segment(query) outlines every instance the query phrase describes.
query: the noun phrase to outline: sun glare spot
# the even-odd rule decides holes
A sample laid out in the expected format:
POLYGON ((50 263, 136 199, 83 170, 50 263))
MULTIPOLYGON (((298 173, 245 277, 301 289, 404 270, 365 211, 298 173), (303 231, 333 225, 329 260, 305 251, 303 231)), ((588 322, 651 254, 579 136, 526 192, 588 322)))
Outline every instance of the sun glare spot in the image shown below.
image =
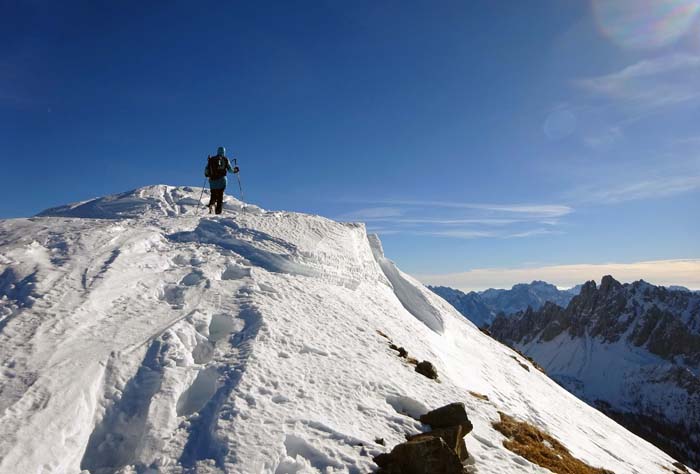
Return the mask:
POLYGON ((695 20, 700 10, 700 0, 592 0, 594 13, 600 30, 613 41, 626 48, 635 49, 655 49, 671 44, 687 33, 695 20))
POLYGON ((575 131, 577 124, 576 116, 568 110, 562 109, 560 110, 555 110, 548 115, 544 123, 543 128, 545 135, 551 140, 559 140, 565 138, 575 131))

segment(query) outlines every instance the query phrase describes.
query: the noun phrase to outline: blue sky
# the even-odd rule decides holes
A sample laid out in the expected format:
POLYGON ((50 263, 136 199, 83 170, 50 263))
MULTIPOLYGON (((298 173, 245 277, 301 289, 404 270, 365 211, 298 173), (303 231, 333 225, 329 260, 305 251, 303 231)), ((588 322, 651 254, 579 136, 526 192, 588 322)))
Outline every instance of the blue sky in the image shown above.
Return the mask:
POLYGON ((0 158, 2 162, 0 218, 28 216, 48 207, 155 183, 201 185, 204 158, 221 144, 239 157, 247 199, 264 207, 318 213, 334 218, 364 221, 382 237, 387 254, 405 270, 430 281, 466 288, 503 286, 544 273, 560 286, 607 272, 613 262, 633 269, 629 277, 697 286, 700 269, 700 128, 700 3, 689 0, 590 0, 358 2, 51 2, 4 2, 0 28, 0 158), (552 268, 594 268, 565 278, 552 268))

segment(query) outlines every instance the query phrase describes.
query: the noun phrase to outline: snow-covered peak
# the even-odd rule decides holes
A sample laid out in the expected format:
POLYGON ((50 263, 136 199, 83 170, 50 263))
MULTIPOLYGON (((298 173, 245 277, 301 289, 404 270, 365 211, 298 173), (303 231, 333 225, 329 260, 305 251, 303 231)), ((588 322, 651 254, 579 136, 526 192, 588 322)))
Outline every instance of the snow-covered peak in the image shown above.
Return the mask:
POLYGON ((516 284, 510 289, 490 289, 480 292, 470 292, 466 294, 458 290, 446 287, 430 287, 433 291, 448 301, 461 313, 478 326, 490 325, 496 316, 502 313, 508 315, 525 310, 529 307, 535 309, 539 309, 548 301, 565 307, 574 295, 578 294, 578 288, 567 290, 560 290, 552 284, 539 280, 535 280, 528 284, 516 284))
POLYGON ((563 390, 521 356, 481 332, 446 303, 386 258, 376 237, 369 238, 363 225, 339 223, 319 216, 288 212, 265 212, 229 201, 220 217, 195 214, 199 189, 156 186, 47 211, 42 218, 0 220, 0 474, 30 473, 55 474, 317 474, 369 473, 377 467, 372 458, 426 429, 415 417, 447 403, 464 402, 474 430, 466 438, 471 472, 509 474, 549 472, 503 447, 504 436, 493 427, 501 412, 529 422, 560 440, 577 458, 620 474, 648 473, 671 468, 674 460, 563 390), (417 373, 416 363, 429 360, 439 374, 436 381, 417 373), (390 342, 409 353, 401 358, 390 342))
MULTIPOLYGON (((184 215, 201 213, 209 198, 209 191, 205 189, 202 194, 202 188, 185 186, 151 185, 126 192, 88 200, 48 209, 39 213, 37 217, 68 217, 110 219, 135 218, 147 216, 166 216, 170 217, 184 215)), ((243 204, 233 197, 225 195, 225 204, 228 209, 239 209, 243 204)))

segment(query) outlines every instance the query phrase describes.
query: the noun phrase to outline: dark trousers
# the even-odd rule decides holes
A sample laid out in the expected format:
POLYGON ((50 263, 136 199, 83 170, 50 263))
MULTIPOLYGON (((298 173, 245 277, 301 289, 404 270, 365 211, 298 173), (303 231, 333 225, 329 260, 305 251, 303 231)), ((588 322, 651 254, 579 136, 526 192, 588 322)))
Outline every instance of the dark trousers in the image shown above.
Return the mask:
POLYGON ((215 214, 221 214, 223 206, 224 189, 211 189, 211 195, 210 200, 208 205, 211 213, 211 207, 215 206, 215 214))

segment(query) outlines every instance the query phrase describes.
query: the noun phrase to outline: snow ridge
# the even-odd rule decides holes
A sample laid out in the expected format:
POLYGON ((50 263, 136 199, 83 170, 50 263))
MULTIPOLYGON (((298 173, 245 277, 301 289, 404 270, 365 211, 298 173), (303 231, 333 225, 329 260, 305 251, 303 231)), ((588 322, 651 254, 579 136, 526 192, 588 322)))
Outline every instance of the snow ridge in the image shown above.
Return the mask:
POLYGON ((397 297, 407 311, 428 327, 439 334, 444 333, 444 326, 442 318, 439 311, 433 306, 430 303, 425 295, 425 291, 419 283, 408 276, 399 271, 395 264, 386 258, 380 241, 377 235, 368 236, 370 245, 375 259, 391 284, 397 297))
POLYGON ((377 237, 368 237, 362 224, 341 224, 318 216, 265 210, 230 199, 222 216, 198 216, 197 204, 201 188, 154 186, 49 210, 32 219, 0 220, 0 473, 58 474, 365 473, 377 468, 371 458, 426 428, 410 416, 456 401, 464 401, 475 430, 466 438, 471 468, 483 473, 547 472, 502 447, 503 436, 492 428, 499 410, 539 426, 563 442, 577 458, 620 474, 660 472, 674 460, 569 394, 506 347, 481 333, 443 300, 427 290, 385 258, 377 237), (406 361, 396 356, 378 330, 421 360, 430 360, 439 372, 439 382, 418 375, 406 361), (470 395, 470 391, 488 396, 489 401, 470 395))

